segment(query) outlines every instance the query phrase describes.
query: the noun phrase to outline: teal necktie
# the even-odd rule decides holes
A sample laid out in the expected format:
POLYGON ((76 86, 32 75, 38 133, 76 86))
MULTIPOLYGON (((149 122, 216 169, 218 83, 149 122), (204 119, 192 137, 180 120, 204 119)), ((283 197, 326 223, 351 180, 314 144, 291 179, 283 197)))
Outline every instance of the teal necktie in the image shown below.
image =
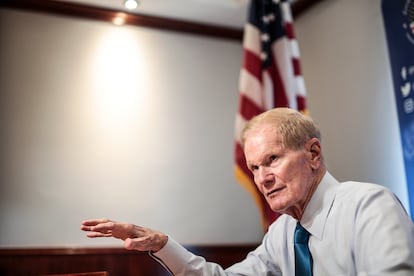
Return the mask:
POLYGON ((312 257, 310 253, 308 245, 309 237, 309 233, 301 226, 299 222, 298 222, 295 230, 294 237, 295 264, 295 276, 312 276, 312 268, 313 262, 312 257))

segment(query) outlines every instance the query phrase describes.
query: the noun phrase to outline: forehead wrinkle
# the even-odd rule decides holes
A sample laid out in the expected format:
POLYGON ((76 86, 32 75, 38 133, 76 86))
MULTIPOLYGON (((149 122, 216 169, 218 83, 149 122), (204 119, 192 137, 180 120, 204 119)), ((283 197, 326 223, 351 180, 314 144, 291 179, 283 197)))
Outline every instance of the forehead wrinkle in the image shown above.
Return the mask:
MULTIPOLYGON (((282 149, 281 144, 280 137, 278 137, 276 129, 266 126, 262 125, 259 127, 252 129, 247 137, 245 150, 246 160, 249 166, 261 164, 266 157, 274 153, 276 146, 278 150, 282 149), (258 160, 248 160, 247 157, 248 148, 250 148, 249 152, 253 152, 253 158, 256 158, 258 160)), ((249 155, 252 156, 252 154, 249 155)))

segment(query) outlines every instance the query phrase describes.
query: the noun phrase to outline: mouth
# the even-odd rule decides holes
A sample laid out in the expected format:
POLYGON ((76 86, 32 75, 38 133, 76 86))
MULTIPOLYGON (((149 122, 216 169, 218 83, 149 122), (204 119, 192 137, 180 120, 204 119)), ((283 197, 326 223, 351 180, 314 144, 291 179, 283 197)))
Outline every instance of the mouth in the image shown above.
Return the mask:
POLYGON ((278 187, 280 188, 276 188, 272 190, 267 193, 266 192, 266 197, 271 198, 275 197, 280 191, 284 189, 284 187, 278 187))

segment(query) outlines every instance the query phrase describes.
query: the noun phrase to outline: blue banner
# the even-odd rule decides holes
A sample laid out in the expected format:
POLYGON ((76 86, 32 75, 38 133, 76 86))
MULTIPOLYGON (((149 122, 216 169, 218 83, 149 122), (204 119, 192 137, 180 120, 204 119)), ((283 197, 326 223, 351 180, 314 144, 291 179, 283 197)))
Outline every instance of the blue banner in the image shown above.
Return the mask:
POLYGON ((387 41, 391 66, 393 84, 397 108, 400 131, 408 191, 411 217, 414 218, 414 0, 382 0, 382 10, 387 41))

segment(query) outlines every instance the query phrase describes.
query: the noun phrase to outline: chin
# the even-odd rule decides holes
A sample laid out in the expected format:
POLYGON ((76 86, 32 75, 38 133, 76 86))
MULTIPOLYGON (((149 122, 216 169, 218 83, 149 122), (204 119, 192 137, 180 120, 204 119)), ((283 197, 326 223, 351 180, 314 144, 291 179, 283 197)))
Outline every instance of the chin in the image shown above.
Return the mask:
POLYGON ((275 201, 269 200, 267 202, 272 211, 279 213, 287 213, 285 212, 287 208, 286 204, 283 204, 275 199, 273 200, 275 201))
POLYGON ((270 209, 275 212, 282 213, 283 213, 284 208, 281 206, 279 205, 281 204, 270 204, 269 202, 270 209))

